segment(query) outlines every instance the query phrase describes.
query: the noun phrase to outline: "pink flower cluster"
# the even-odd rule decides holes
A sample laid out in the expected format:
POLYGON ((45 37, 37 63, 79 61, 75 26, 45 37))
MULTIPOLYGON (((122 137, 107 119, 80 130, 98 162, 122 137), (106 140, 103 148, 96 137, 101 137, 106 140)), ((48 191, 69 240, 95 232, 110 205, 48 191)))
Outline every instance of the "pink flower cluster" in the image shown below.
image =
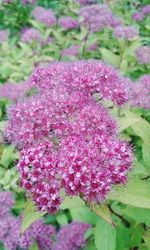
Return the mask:
POLYGON ((0 213, 0 240, 3 244, 5 248, 5 249, 9 250, 24 249, 29 249, 32 245, 34 240, 35 241, 36 241, 39 250, 47 250, 51 249, 52 245, 53 241, 52 243, 51 237, 55 235, 55 229, 50 225, 46 225, 40 220, 37 221, 33 224, 20 236, 21 218, 22 217, 13 217, 13 216, 10 212, 10 210, 14 202, 12 195, 10 192, 0 192, 0 204, 1 208, 0 213))
POLYGON ((21 41, 22 41, 26 43, 30 43, 35 41, 40 42, 42 38, 41 37, 40 33, 37 29, 33 28, 29 28, 25 29, 22 33, 21 37, 21 41))
POLYGON ((137 59, 140 64, 149 64, 150 62, 150 47, 148 46, 140 46, 142 47, 138 47, 135 51, 135 54, 137 59))
POLYGON ((149 14, 150 14, 150 4, 145 5, 142 9, 142 12, 145 16, 149 14))
POLYGON ((79 25, 78 21, 75 19, 71 17, 62 17, 58 20, 58 24, 62 27, 63 27, 64 30, 75 29, 77 29, 79 25))
POLYGON ((26 82, 16 84, 8 83, 6 83, 2 85, 0 85, 0 98, 5 98, 9 99, 13 101, 17 100, 24 96, 27 92, 29 92, 32 88, 33 87, 31 82, 29 81, 24 81, 26 82))
POLYGON ((84 239, 84 235, 87 230, 90 226, 90 225, 78 222, 73 222, 67 225, 62 227, 57 233, 53 226, 44 224, 42 220, 38 220, 32 224, 30 226, 22 235, 20 235, 21 221, 21 217, 14 217, 10 212, 11 207, 14 203, 14 200, 10 192, 0 192, 0 204, 1 208, 0 213, 0 241, 4 244, 5 249, 9 250, 13 250, 20 249, 25 250, 30 249, 33 243, 36 242, 39 250, 57 250, 61 249, 66 250, 80 249, 81 247, 85 246, 86 242, 84 239), (55 243, 53 240, 55 237, 55 243))
POLYGON ((150 107, 150 75, 143 75, 137 82, 133 84, 133 95, 132 93, 133 97, 131 103, 133 106, 137 107, 141 107, 147 109, 149 109, 150 107))
POLYGON ((94 4, 94 5, 82 7, 79 14, 79 18, 81 18, 81 23, 91 32, 96 32, 101 30, 105 27, 115 27, 121 24, 121 21, 115 17, 106 5, 102 4, 94 4))
POLYGON ((119 105, 121 105, 128 101, 128 87, 126 81, 115 69, 96 60, 90 61, 80 61, 69 63, 53 63, 44 68, 37 68, 33 74, 32 81, 35 86, 40 89, 37 96, 29 98, 9 108, 8 115, 9 119, 6 131, 8 140, 17 145, 21 150, 18 166, 21 184, 27 191, 31 195, 39 210, 52 212, 57 211, 62 200, 59 190, 63 189, 68 196, 78 195, 88 202, 101 202, 106 196, 108 191, 116 184, 125 183, 128 171, 131 166, 133 157, 131 149, 129 145, 118 138, 116 125, 114 120, 110 116, 107 109, 101 104, 96 102, 95 98, 95 94, 99 95, 100 100, 105 99, 111 100, 119 105))
POLYGON ((56 18, 52 11, 50 9, 46 9, 40 6, 37 6, 37 8, 36 6, 32 12, 32 15, 35 19, 37 21, 40 23, 41 23, 47 26, 52 26, 56 24, 56 18))
POLYGON ((80 46, 78 45, 71 45, 71 46, 67 48, 62 50, 61 53, 61 57, 70 56, 77 56, 78 55, 80 46))
POLYGON ((0 30, 0 43, 7 41, 9 36, 9 32, 6 30, 0 30))
POLYGON ((78 250, 83 247, 85 246, 86 242, 84 239, 84 235, 87 230, 89 227, 89 225, 87 224, 77 222, 73 222, 67 225, 62 227, 58 233, 56 238, 57 242, 53 244, 52 250, 78 250))
POLYGON ((127 40, 131 40, 137 37, 138 35, 138 31, 135 27, 131 26, 119 26, 115 28, 114 31, 114 35, 119 38, 122 38, 127 40))
POLYGON ((142 7, 140 11, 136 12, 133 13, 132 18, 136 21, 142 21, 150 12, 150 4, 145 5, 144 7, 142 7))

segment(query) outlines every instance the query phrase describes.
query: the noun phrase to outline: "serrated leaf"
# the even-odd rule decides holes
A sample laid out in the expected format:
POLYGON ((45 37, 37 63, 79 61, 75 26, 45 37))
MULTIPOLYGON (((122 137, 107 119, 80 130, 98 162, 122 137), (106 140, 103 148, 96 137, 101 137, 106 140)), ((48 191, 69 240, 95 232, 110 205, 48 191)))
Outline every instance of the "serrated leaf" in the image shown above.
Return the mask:
POLYGON ((96 225, 94 236, 95 236, 95 243, 97 250, 115 250, 116 248, 116 228, 115 228, 111 225, 103 220, 99 220, 96 225))

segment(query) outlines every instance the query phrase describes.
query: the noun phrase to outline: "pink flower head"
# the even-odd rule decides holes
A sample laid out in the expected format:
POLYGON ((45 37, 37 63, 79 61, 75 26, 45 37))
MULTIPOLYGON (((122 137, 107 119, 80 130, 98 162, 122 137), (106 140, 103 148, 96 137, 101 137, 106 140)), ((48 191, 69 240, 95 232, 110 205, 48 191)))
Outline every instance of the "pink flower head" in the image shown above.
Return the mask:
POLYGON ((92 43, 88 46, 87 50, 89 51, 93 51, 96 50, 98 46, 97 41, 96 41, 92 43))
POLYGON ((145 5, 142 9, 142 12, 145 16, 149 14, 150 12, 150 4, 145 5))
POLYGON ((7 41, 9 36, 9 32, 6 30, 0 30, 0 43, 7 41))
POLYGON ((144 18, 144 14, 141 12, 134 12, 132 16, 132 19, 136 21, 142 21, 144 18))
POLYGON ((136 28, 132 26, 128 26, 122 27, 124 26, 119 26, 115 28, 114 31, 114 35, 119 38, 122 38, 127 40, 131 40, 138 36, 138 32, 136 28))
POLYGON ((18 217, 13 217, 13 216, 8 209, 10 210, 10 209, 14 203, 14 201, 11 193, 9 192, 0 192, 0 199, 1 199, 0 203, 1 207, 0 215, 0 240, 3 244, 5 248, 5 249, 9 250, 22 249, 28 249, 32 246, 33 242, 33 240, 36 241, 39 250, 47 250, 51 249, 52 245, 52 239, 51 239, 55 234, 55 229, 50 225, 46 225, 41 221, 43 220, 38 220, 34 223, 21 235, 20 234, 21 225, 22 221, 20 216, 18 217), (5 213, 2 213, 2 211, 5 207, 5 213))
POLYGON ((50 9, 46 9, 40 6, 38 6, 32 11, 32 15, 35 19, 37 21, 44 24, 44 25, 48 26, 52 26, 56 24, 56 18, 53 13, 50 9))
POLYGON ((53 244, 52 249, 53 250, 62 250, 60 249, 67 250, 76 250, 80 249, 85 246, 86 242, 84 238, 84 235, 87 230, 90 226, 90 225, 84 223, 78 222, 73 222, 69 224, 62 227, 58 233, 56 237, 56 243, 53 244))
POLYGON ((38 41, 37 42, 41 41, 41 36, 38 30, 33 28, 29 28, 27 29, 22 33, 21 40, 26 43, 30 43, 34 41, 38 41))
POLYGON ((135 54, 139 63, 142 64, 149 64, 150 62, 150 47, 148 46, 143 46, 139 47, 135 50, 135 54))
POLYGON ((96 32, 101 30, 105 27, 114 27, 119 25, 120 24, 120 20, 113 16, 113 15, 107 6, 103 4, 94 4, 94 5, 82 7, 80 11, 79 16, 81 19, 82 24, 91 32, 96 32))
POLYGON ((116 184, 126 183, 127 174, 133 161, 132 151, 129 145, 118 138, 118 133, 116 124, 109 114, 108 110, 100 103, 96 103, 95 94, 99 95, 100 99, 105 98, 113 101, 120 105, 124 104, 128 99, 128 83, 126 79, 122 78, 115 69, 98 61, 88 61, 66 62, 53 63, 43 68, 37 68, 34 72, 32 78, 32 82, 39 90, 38 95, 19 102, 9 108, 8 113, 9 121, 6 130, 8 140, 14 143, 21 151, 18 166, 20 177, 21 186, 26 189, 27 193, 31 195, 38 209, 42 211, 54 212, 58 210, 62 199, 60 195, 60 190, 63 189, 67 195, 71 196, 76 195, 82 196, 86 202, 100 202, 104 200, 109 190, 116 184))
POLYGON ((150 107, 150 75, 143 75, 137 82, 133 84, 132 88, 133 94, 132 93, 133 99, 132 97, 131 103, 133 106, 140 107, 147 109, 149 109, 150 107))
POLYGON ((4 192, 0 192, 0 207, 1 207, 0 211, 0 215, 1 219, 2 217, 7 215, 10 211, 11 208, 14 203, 14 201, 11 193, 10 192, 2 191, 4 192))
POLYGON ((69 17, 61 17, 58 21, 59 25, 65 29, 63 30, 76 29, 77 29, 79 24, 78 25, 78 21, 76 19, 69 17))
POLYGON ((14 101, 23 97, 33 86, 31 86, 31 82, 27 81, 26 82, 17 84, 7 83, 6 83, 2 85, 0 85, 0 98, 6 98, 11 100, 14 101))
POLYGON ((62 57, 69 56, 77 56, 79 51, 80 46, 78 45, 73 45, 61 51, 61 55, 62 57))

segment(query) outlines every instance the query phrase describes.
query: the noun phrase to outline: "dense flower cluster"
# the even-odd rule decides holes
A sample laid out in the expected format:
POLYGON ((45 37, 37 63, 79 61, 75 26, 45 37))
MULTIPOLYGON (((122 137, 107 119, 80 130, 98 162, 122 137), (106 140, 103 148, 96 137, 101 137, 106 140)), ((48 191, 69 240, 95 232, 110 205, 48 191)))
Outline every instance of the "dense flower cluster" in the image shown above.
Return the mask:
POLYGON ((132 18, 136 21, 142 21, 150 12, 150 4, 148 4, 144 6, 139 10, 141 11, 135 12, 132 14, 132 18))
POLYGON ((84 239, 84 235, 87 230, 90 226, 86 224, 78 222, 73 222, 67 225, 62 227, 56 234, 56 232, 53 226, 44 224, 42 220, 38 220, 29 226, 29 228, 20 236, 21 221, 21 217, 15 217, 11 214, 10 210, 13 204, 14 204, 14 200, 10 192, 0 192, 0 207, 1 205, 0 214, 0 241, 4 244, 5 249, 10 250, 15 250, 20 249, 25 250, 30 249, 35 240, 39 250, 57 250, 61 249, 66 250, 77 250, 81 247, 85 246, 86 242, 84 239), (53 240, 55 237, 55 241, 53 240))
POLYGON ((14 106, 10 107, 8 112, 9 118, 7 129, 7 136, 9 140, 17 145, 21 150, 18 166, 21 184, 32 196, 39 210, 53 212, 57 210, 61 202, 60 189, 64 189, 67 195, 81 195, 83 199, 89 202, 99 202, 103 200, 113 184, 124 183, 132 162, 132 155, 130 147, 124 142, 120 141, 117 136, 117 131, 115 122, 110 116, 106 108, 97 103, 94 96, 97 93, 100 99, 106 99, 111 100, 119 105, 124 104, 128 99, 128 89, 126 79, 122 78, 115 69, 98 61, 92 61, 83 61, 68 63, 53 63, 43 68, 37 68, 34 73, 32 79, 33 84, 40 90, 38 95, 18 103, 14 106))
POLYGON ((115 28, 114 31, 114 35, 119 38, 122 38, 127 40, 131 40, 138 36, 138 31, 135 27, 131 26, 119 26, 115 28))
POLYGON ((7 41, 8 39, 9 34, 7 30, 0 30, 0 43, 7 41))
POLYGON ((141 12, 135 12, 132 14, 132 18, 136 21, 142 21, 144 17, 144 14, 141 12))
POLYGON ((56 238, 57 242, 53 244, 52 250, 78 250, 83 247, 85 246, 86 242, 84 239, 84 235, 87 230, 89 227, 89 225, 87 224, 77 222, 73 222, 68 225, 62 227, 60 231, 58 233, 56 238))
POLYGON ((56 24, 56 18, 53 13, 50 9, 46 9, 40 6, 38 6, 32 11, 32 15, 35 19, 37 21, 44 24, 44 25, 48 26, 52 26, 56 24))
POLYGON ((145 5, 142 9, 142 12, 145 16, 149 14, 150 12, 150 4, 145 5))
POLYGON ((79 16, 81 19, 81 21, 86 28, 91 32, 96 32, 101 30, 105 27, 115 27, 121 24, 121 21, 115 17, 114 16, 107 6, 103 4, 104 5, 96 4, 92 4, 94 5, 82 7, 80 11, 79 16))
POLYGON ((150 47, 148 46, 143 46, 139 47, 135 50, 135 54, 139 63, 142 64, 149 64, 150 62, 150 47))
POLYGON ((37 29, 31 28, 27 28, 29 29, 25 29, 22 33, 21 40, 26 43, 29 43, 35 41, 39 42, 41 41, 41 37, 40 33, 37 29))
POLYGON ((133 85, 133 97, 131 103, 133 106, 140 107, 148 109, 150 108, 150 75, 144 75, 134 84, 133 85))
POLYGON ((19 99, 25 95, 25 94, 31 90, 33 86, 32 86, 31 82, 27 81, 26 82, 20 83, 19 84, 5 83, 4 85, 0 85, 0 98, 6 98, 14 101, 19 99))
POLYGON ((78 45, 71 45, 71 46, 67 48, 62 50, 61 53, 61 57, 70 56, 77 56, 78 55, 80 46, 78 45))
POLYGON ((20 236, 21 218, 22 217, 13 217, 13 216, 10 212, 10 210, 14 202, 12 195, 10 192, 0 192, 0 203, 1 207, 0 214, 0 242, 1 240, 3 244, 5 248, 5 249, 10 250, 22 249, 23 250, 29 249, 32 245, 35 240, 36 242, 39 250, 47 250, 51 249, 52 245, 53 241, 52 243, 51 237, 55 235, 55 229, 50 225, 46 225, 41 221, 43 220, 39 220, 34 223, 20 236))
POLYGON ((59 25, 62 27, 63 27, 64 30, 75 29, 77 29, 79 25, 78 21, 75 19, 71 17, 61 17, 58 21, 59 25))

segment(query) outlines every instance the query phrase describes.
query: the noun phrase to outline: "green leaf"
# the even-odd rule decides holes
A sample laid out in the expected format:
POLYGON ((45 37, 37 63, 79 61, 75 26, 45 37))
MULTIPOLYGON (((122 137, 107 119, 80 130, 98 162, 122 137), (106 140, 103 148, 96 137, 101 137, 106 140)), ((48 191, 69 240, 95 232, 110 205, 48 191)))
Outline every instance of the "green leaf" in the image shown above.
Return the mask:
POLYGON ((142 148, 142 152, 144 161, 146 166, 150 168, 150 143, 149 145, 145 143, 143 143, 142 148))
POLYGON ((75 197, 66 197, 63 201, 60 206, 60 208, 64 210, 65 209, 67 209, 75 207, 81 207, 85 206, 85 204, 83 200, 79 197, 77 196, 73 196, 75 197))
POLYGON ((39 250, 39 248, 36 242, 35 241, 29 249, 30 250, 39 250))
POLYGON ((96 224, 98 218, 95 213, 94 213, 87 207, 79 207, 74 208, 70 208, 70 212, 71 214, 72 220, 85 222, 86 223, 92 224, 92 225, 96 224))
POLYGON ((116 67, 119 67, 120 60, 120 56, 119 56, 115 54, 111 51, 105 48, 101 48, 100 51, 102 55, 103 60, 107 63, 111 64, 116 67))
POLYGON ((64 225, 68 224, 68 220, 66 215, 62 213, 60 215, 59 213, 56 217, 56 219, 59 224, 60 225, 64 225))
POLYGON ((97 250, 115 250, 116 248, 116 228, 115 228, 111 225, 103 220, 99 220, 96 225, 95 232, 95 243, 97 250))
POLYGON ((35 208, 34 204, 32 200, 28 200, 26 204, 25 209, 24 209, 22 218, 21 233, 22 233, 33 223, 47 213, 45 212, 37 212, 35 208))
POLYGON ((150 125, 146 120, 142 119, 141 120, 135 123, 131 126, 133 130, 136 134, 136 135, 140 137, 143 141, 144 142, 148 145, 150 145, 150 125))
POLYGON ((128 111, 126 111, 125 114, 125 116, 121 117, 118 118, 119 127, 119 131, 121 132, 126 129, 130 127, 138 122, 140 122, 142 118, 138 115, 132 112, 128 111))
POLYGON ((127 183, 126 187, 119 187, 111 193, 109 193, 108 198, 110 200, 116 200, 122 202, 122 203, 137 207, 146 208, 150 208, 150 183, 147 182, 143 180, 144 181, 136 180, 132 180, 127 183))
POLYGON ((150 226, 150 209, 139 208, 135 207, 128 207, 122 210, 124 216, 127 216, 133 220, 138 223, 144 223, 148 226, 150 226))
POLYGON ((3 151, 0 162, 0 164, 7 168, 16 158, 17 160, 17 155, 14 151, 15 147, 14 149, 14 146, 9 146, 7 147, 3 150, 3 151))
POLYGON ((113 223, 109 209, 107 205, 108 204, 103 204, 99 205, 93 205, 92 208, 93 212, 95 212, 95 214, 99 216, 104 220, 109 223, 113 225, 113 223))

